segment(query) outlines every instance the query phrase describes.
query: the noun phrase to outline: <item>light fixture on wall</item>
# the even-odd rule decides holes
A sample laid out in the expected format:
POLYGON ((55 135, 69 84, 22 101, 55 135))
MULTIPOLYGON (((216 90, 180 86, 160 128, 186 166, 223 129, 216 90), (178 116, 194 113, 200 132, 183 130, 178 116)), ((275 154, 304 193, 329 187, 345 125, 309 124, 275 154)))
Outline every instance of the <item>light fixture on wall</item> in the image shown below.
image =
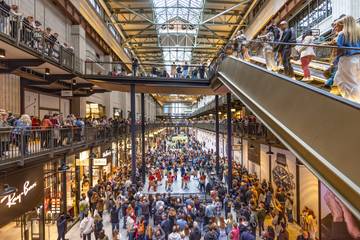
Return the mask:
POLYGON ((17 192, 17 188, 9 186, 8 184, 3 184, 3 188, 0 191, 0 195, 1 197, 6 196, 7 196, 16 192, 17 192))
POLYGON ((49 68, 45 68, 45 75, 50 75, 50 69, 49 68))
POLYGON ((237 109, 233 108, 232 107, 231 112, 236 112, 236 110, 237 109))
POLYGON ((271 149, 271 145, 269 145, 269 148, 267 152, 266 153, 266 154, 271 155, 275 154, 274 153, 271 149))
POLYGON ((250 150, 254 150, 255 148, 255 147, 252 143, 249 148, 250 150))
POLYGON ((73 79, 72 81, 72 85, 75 86, 77 84, 76 79, 73 79))
POLYGON ((93 87, 90 87, 90 92, 93 92, 93 87))
POLYGON ((1 49, 0 47, 0 58, 5 58, 6 54, 5 49, 1 49))

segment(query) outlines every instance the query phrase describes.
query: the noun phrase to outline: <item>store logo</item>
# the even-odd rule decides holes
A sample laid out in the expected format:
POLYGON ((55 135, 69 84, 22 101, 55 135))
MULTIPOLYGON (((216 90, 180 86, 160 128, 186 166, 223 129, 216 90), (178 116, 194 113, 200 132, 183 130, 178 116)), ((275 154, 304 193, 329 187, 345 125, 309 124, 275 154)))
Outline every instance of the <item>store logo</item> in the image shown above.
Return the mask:
POLYGON ((23 190, 21 193, 17 194, 18 193, 13 193, 2 198, 0 202, 1 204, 5 202, 6 202, 6 207, 7 205, 9 209, 10 208, 18 203, 21 203, 23 199, 23 197, 27 196, 31 190, 33 190, 37 185, 37 183, 35 181, 31 186, 29 181, 26 181, 23 186, 23 190))

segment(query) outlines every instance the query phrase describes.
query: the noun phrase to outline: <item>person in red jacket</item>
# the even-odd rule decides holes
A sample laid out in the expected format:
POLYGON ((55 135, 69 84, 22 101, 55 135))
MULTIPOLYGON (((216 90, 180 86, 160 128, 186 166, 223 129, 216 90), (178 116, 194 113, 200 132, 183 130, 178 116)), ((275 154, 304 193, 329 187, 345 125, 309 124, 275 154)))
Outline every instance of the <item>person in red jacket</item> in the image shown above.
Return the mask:
POLYGON ((154 185, 156 179, 154 174, 150 173, 152 174, 150 174, 148 179, 149 179, 148 191, 150 191, 151 187, 153 187, 153 190, 156 191, 156 188, 155 183, 154 185))

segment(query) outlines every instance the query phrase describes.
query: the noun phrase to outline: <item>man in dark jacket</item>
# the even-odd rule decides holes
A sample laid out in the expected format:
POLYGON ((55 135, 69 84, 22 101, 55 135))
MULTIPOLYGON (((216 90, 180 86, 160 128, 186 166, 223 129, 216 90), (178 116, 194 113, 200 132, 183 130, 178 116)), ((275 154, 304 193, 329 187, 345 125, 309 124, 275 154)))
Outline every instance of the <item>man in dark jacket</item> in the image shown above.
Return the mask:
POLYGON ((67 214, 65 213, 63 213, 58 217, 57 222, 58 238, 56 239, 61 240, 65 240, 66 227, 67 223, 67 214))
POLYGON ((113 233, 115 229, 119 231, 119 214, 121 210, 121 207, 117 208, 114 204, 110 210, 110 215, 112 227, 112 229, 113 233))
POLYGON ((217 240, 218 238, 218 232, 216 230, 216 225, 210 225, 208 231, 206 232, 204 236, 204 240, 217 240))
MULTIPOLYGON (((278 52, 280 53, 284 70, 285 75, 286 75, 292 78, 295 76, 293 68, 290 61, 291 59, 291 53, 293 46, 294 45, 280 44, 278 47, 278 52)), ((294 36, 293 30, 289 27, 287 22, 283 20, 280 24, 280 27, 283 32, 280 42, 285 43, 295 43, 293 42, 297 40, 294 40, 296 36, 294 36)))
POLYGON ((190 240, 200 240, 201 238, 201 232, 198 226, 198 224, 196 221, 193 223, 193 227, 190 234, 189 239, 190 240))

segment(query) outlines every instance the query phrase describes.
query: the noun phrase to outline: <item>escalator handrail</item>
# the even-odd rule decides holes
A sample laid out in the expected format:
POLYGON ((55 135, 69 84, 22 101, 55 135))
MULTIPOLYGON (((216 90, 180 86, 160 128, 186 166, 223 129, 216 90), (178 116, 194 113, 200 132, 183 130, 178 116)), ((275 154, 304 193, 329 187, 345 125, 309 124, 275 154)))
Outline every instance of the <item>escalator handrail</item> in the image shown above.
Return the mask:
MULTIPOLYGON (((360 110, 360 103, 357 103, 349 100, 340 96, 338 96, 311 85, 297 80, 294 80, 287 76, 276 72, 270 71, 266 69, 255 64, 249 62, 242 59, 237 58, 233 56, 227 56, 227 57, 251 66, 255 68, 268 74, 273 75, 278 77, 282 80, 287 81, 291 83, 306 89, 310 91, 312 91, 322 95, 333 99, 347 105, 359 110, 360 110)), ((221 72, 221 68, 220 67, 219 73, 221 72)))

